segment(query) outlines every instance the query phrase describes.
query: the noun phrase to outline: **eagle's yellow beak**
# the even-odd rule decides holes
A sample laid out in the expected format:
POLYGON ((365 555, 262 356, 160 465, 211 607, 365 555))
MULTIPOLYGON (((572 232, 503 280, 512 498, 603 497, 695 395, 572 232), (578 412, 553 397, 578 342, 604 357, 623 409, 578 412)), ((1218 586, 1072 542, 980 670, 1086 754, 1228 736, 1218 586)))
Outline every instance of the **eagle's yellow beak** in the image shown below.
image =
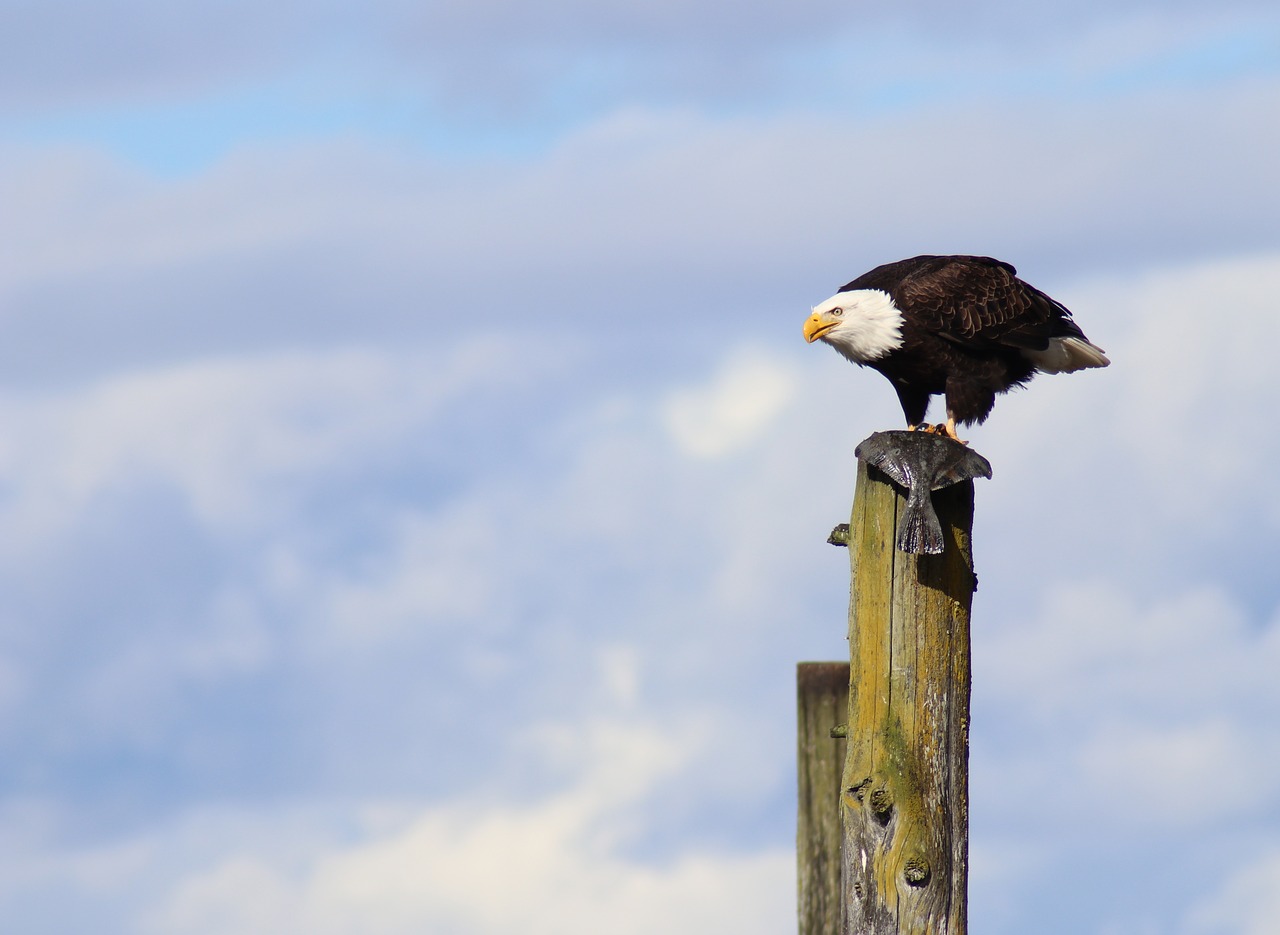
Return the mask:
POLYGON ((839 321, 816 311, 806 319, 803 328, 803 334, 807 343, 813 343, 838 325, 839 321))

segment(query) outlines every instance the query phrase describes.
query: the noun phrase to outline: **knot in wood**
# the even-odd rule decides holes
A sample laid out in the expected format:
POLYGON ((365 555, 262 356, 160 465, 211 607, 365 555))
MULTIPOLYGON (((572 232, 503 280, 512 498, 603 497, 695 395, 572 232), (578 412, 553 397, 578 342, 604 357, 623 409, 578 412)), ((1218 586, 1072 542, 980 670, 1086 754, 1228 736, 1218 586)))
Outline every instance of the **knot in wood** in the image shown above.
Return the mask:
POLYGON ((892 794, 886 789, 881 788, 874 791, 871 795, 869 800, 872 813, 881 824, 887 824, 891 815, 893 807, 892 794))
POLYGON ((912 887, 924 887, 928 882, 931 875, 931 870, 927 860, 922 857, 917 856, 908 859, 905 865, 903 873, 906 882, 912 887))
POLYGON ((860 802, 863 800, 867 788, 873 780, 869 777, 856 784, 851 786, 846 790, 848 795, 860 802))

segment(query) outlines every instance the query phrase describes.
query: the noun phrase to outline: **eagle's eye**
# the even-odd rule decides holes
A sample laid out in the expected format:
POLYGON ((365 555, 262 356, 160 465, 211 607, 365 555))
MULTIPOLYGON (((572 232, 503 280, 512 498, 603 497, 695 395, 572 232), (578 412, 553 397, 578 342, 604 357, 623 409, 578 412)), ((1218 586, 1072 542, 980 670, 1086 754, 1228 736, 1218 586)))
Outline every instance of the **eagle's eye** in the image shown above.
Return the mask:
POLYGON ((840 307, 834 307, 830 312, 831 317, 840 317, 843 315, 844 309, 840 307))

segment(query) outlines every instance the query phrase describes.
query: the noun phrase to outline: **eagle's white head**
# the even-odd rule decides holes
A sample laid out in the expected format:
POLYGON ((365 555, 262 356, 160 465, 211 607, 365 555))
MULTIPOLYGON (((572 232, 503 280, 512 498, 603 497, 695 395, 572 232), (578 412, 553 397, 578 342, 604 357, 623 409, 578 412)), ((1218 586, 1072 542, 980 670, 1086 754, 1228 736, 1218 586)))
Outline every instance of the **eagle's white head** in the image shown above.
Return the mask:
POLYGON ((804 325, 804 337, 810 343, 819 339, 831 345, 844 356, 855 363, 874 361, 901 347, 903 343, 902 334, 903 316, 887 292, 871 289, 859 289, 838 293, 815 307, 804 325))

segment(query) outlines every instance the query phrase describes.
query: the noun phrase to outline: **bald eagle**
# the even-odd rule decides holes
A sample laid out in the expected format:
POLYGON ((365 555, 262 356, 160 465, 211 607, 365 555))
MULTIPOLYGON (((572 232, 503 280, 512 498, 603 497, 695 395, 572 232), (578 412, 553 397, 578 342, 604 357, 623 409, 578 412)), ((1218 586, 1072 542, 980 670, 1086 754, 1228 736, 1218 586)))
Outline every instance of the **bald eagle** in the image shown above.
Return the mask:
POLYGON ((877 370, 893 383, 910 430, 921 427, 931 395, 945 395, 948 422, 935 430, 958 441, 956 424, 983 423, 992 410, 996 395, 1027 383, 1037 372, 1060 373, 1109 365, 1104 352, 1088 340, 1062 304, 1018 278, 1014 266, 989 257, 924 255, 877 267, 843 286, 835 295, 814 307, 803 328, 806 341, 824 340, 852 362, 877 370))

